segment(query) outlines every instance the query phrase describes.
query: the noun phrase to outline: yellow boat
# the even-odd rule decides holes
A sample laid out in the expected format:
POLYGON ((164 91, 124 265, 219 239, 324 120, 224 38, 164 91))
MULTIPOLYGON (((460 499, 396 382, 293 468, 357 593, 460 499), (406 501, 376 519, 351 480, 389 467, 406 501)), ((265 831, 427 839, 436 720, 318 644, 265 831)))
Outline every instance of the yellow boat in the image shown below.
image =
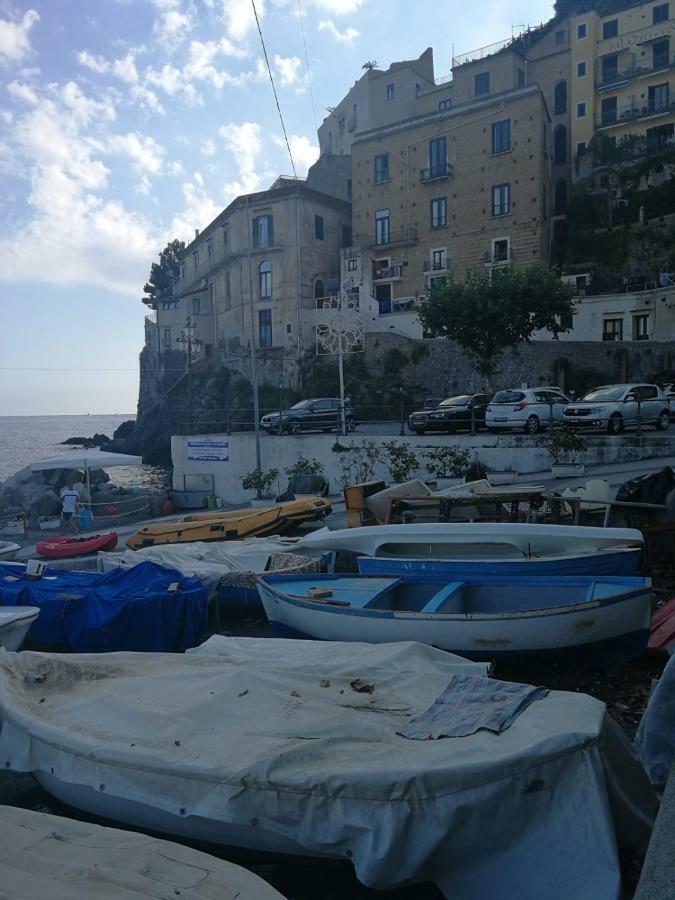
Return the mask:
POLYGON ((190 522, 180 521, 150 525, 141 529, 128 538, 126 546, 134 550, 155 545, 201 541, 241 540, 245 538, 281 533, 288 525, 280 506, 275 507, 239 511, 238 516, 225 519, 208 518, 204 520, 190 522))
POLYGON ((311 521, 323 518, 331 512, 332 507, 329 501, 321 497, 313 497, 300 500, 282 502, 269 507, 260 507, 254 510, 248 508, 223 512, 211 511, 213 512, 191 514, 183 517, 182 522, 229 521, 235 521, 254 512, 261 513, 274 510, 280 510, 280 514, 287 522, 286 527, 305 521, 311 521))

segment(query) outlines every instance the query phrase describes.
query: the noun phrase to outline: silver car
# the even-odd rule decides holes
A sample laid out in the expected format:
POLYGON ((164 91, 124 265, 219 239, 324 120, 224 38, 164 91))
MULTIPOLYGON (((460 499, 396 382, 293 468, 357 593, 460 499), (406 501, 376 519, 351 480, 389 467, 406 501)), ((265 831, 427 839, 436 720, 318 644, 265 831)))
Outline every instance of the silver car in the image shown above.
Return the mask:
POLYGON ((565 408, 563 418, 564 424, 577 428, 601 429, 611 434, 620 434, 624 428, 637 425, 639 419, 640 425, 652 425, 663 431, 668 429, 670 422, 670 404, 663 392, 656 384, 618 384, 601 386, 586 394, 581 400, 570 404, 565 408))

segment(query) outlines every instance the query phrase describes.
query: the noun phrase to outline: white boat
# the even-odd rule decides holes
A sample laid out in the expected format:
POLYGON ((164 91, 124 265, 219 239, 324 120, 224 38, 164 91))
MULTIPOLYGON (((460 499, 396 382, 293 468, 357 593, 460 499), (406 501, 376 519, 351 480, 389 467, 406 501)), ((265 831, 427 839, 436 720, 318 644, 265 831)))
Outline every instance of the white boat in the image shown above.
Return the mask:
POLYGON ((40 613, 40 609, 32 606, 12 606, 4 607, 0 606, 0 647, 8 651, 15 651, 19 649, 31 625, 40 613))
POLYGON ((273 631, 281 637, 384 643, 394 641, 420 641, 472 659, 582 654, 605 660, 631 659, 642 654, 647 647, 651 616, 652 591, 650 579, 634 577, 602 577, 570 576, 558 577, 458 576, 453 582, 420 576, 399 577, 324 575, 306 576, 268 574, 257 579, 260 596, 273 631))
POLYGON ((579 693, 551 692, 531 703, 500 733, 472 728, 453 738, 428 740, 400 735, 402 730, 429 711, 459 677, 487 692, 480 711, 488 710, 505 685, 487 678, 487 668, 421 644, 370 645, 260 639, 222 638, 192 654, 125 653, 83 654, 0 653, 0 758, 4 769, 31 773, 57 798, 89 813, 138 827, 212 842, 352 862, 357 878, 366 886, 380 889, 432 880, 452 900, 480 897, 561 900, 594 900, 619 896, 621 878, 615 841, 645 836, 656 805, 647 777, 601 702, 579 693))
POLYGON ((14 559, 17 552, 21 549, 21 545, 17 543, 8 541, 0 541, 0 561, 10 561, 14 559))
POLYGON ((7 900, 128 900, 160 900, 186 898, 193 900, 283 900, 282 895, 256 875, 237 865, 185 846, 144 835, 19 808, 0 806, 0 895, 7 900))
POLYGON ((635 575, 638 569, 643 541, 642 532, 632 529, 517 523, 424 523, 419 524, 373 526, 331 531, 325 527, 302 538, 297 547, 309 551, 334 550, 350 551, 362 555, 359 564, 362 572, 370 574, 392 574, 408 572, 438 573, 452 575, 469 571, 488 574, 635 575))

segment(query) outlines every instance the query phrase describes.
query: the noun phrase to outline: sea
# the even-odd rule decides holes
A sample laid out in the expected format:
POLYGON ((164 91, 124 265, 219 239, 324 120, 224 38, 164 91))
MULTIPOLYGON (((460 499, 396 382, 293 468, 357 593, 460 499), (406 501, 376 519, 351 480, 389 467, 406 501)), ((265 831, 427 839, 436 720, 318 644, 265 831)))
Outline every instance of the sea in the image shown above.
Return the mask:
MULTIPOLYGON (((0 416, 0 482, 41 458, 68 452, 73 448, 62 442, 71 437, 92 437, 96 432, 110 437, 122 422, 135 418, 135 414, 93 415, 54 416, 0 416)), ((161 490, 169 486, 169 469, 145 465, 141 467, 115 467, 108 470, 111 483, 125 487, 139 486, 147 490, 161 490)))

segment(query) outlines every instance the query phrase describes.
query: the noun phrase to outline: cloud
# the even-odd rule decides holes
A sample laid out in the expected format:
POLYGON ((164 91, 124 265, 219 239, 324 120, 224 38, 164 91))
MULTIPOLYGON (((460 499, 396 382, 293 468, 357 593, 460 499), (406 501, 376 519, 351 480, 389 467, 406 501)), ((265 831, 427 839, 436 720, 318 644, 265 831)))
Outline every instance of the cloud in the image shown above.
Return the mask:
POLYGON ((153 27, 153 34, 159 41, 173 44, 178 43, 183 40, 192 28, 192 22, 189 16, 175 9, 169 9, 168 11, 161 14, 156 20, 153 27))
POLYGON ((346 45, 352 45, 356 38, 360 36, 360 32, 352 27, 347 27, 344 31, 340 31, 331 20, 323 20, 319 22, 319 31, 327 30, 332 35, 337 42, 346 45))
POLYGON ((297 57, 283 57, 279 55, 275 55, 274 59, 274 63, 280 76, 282 86, 291 85, 297 82, 300 76, 299 68, 300 70, 301 60, 297 57))
POLYGON ((203 141, 201 145, 201 153, 205 156, 210 157, 215 155, 216 151, 216 145, 214 140, 209 138, 203 141))
POLYGON ((257 162, 262 149, 261 140, 261 126, 253 122, 245 122, 241 124, 230 124, 219 127, 218 133, 223 140, 226 148, 233 156, 238 172, 238 180, 232 181, 225 184, 224 189, 228 200, 237 195, 252 192, 259 188, 263 180, 263 176, 258 170, 257 162))
POLYGON ((14 22, 4 19, 0 19, 0 63, 5 64, 21 62, 31 49, 29 34, 31 27, 41 19, 37 11, 30 9, 24 15, 20 22, 14 22))
POLYGON ((353 13, 359 10, 364 4, 366 0, 310 0, 310 4, 319 9, 328 11, 335 15, 344 15, 353 13))
POLYGON ((193 106, 203 105, 203 100, 197 90, 184 75, 183 71, 167 63, 162 69, 158 71, 151 68, 144 74, 147 82, 160 88, 171 97, 181 97, 188 105, 193 106))
MULTIPOLYGON (((319 147, 311 142, 306 136, 296 135, 289 135, 289 142, 294 162, 298 175, 304 175, 309 167, 315 163, 319 157, 319 147)), ((287 155, 286 143, 283 137, 279 136, 274 138, 274 143, 283 150, 287 155)))
POLYGON ((95 56, 87 51, 85 50, 78 53, 78 60, 80 64, 99 74, 102 74, 110 70, 110 64, 103 56, 95 56))
POLYGON ((175 160, 167 163, 167 171, 169 175, 175 176, 179 176, 184 174, 184 166, 180 160, 175 160))
POLYGON ((129 132, 124 135, 114 135, 109 138, 106 145, 111 152, 127 156, 131 159, 134 168, 140 175, 157 175, 161 171, 165 149, 150 136, 145 136, 137 132, 129 132))
POLYGON ((28 85, 13 80, 7 87, 8 93, 14 98, 30 105, 37 105, 39 101, 36 92, 28 85))
POLYGON ((61 99, 68 112, 78 124, 85 125, 89 124, 96 118, 102 118, 112 122, 116 117, 116 112, 112 102, 108 99, 97 101, 86 96, 78 85, 72 81, 66 83, 60 91, 61 99))
MULTIPOLYGON (((253 12, 251 0, 219 0, 228 35, 232 40, 241 41, 248 35, 249 31, 255 28, 255 18, 253 12)), ((263 19, 265 12, 265 0, 256 0, 256 7, 259 19, 263 19)))
POLYGON ((78 61, 82 65, 98 74, 111 73, 120 80, 128 84, 136 84, 139 79, 138 72, 136 67, 133 53, 129 52, 125 57, 116 60, 110 61, 101 56, 95 56, 84 49, 78 55, 78 61))
POLYGON ((248 55, 246 51, 240 50, 234 47, 228 39, 224 38, 219 41, 202 42, 198 41, 191 41, 189 51, 189 58, 183 69, 183 76, 186 81, 198 80, 209 83, 218 90, 226 84, 239 86, 251 77, 250 73, 236 76, 222 69, 217 69, 212 63, 220 55, 236 56, 240 58, 248 55))
POLYGON ((194 172, 191 181, 183 182, 182 191, 185 205, 183 210, 174 216, 171 223, 170 233, 175 236, 188 242, 193 239, 195 229, 202 229, 214 219, 222 209, 205 190, 202 175, 198 172, 194 172))

